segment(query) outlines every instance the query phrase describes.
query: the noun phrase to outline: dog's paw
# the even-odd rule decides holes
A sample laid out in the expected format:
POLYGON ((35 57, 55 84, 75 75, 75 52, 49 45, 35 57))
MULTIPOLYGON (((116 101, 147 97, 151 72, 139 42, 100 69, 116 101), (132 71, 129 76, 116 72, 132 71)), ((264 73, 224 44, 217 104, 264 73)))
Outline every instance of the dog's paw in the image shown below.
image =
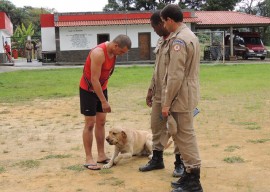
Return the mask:
POLYGON ((115 164, 116 165, 119 161, 120 160, 119 156, 115 158, 113 164, 115 164))
POLYGON ((151 153, 148 157, 148 159, 150 159, 151 160, 153 156, 151 153))
POLYGON ((112 167, 112 164, 110 163, 103 165, 103 169, 108 169, 112 167))

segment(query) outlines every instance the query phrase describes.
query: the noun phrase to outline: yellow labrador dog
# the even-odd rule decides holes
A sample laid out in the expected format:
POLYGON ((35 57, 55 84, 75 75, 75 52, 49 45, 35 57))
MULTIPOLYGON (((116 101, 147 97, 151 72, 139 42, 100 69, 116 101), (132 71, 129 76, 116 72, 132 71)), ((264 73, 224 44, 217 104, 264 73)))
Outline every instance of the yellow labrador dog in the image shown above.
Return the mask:
POLYGON ((107 169, 112 167, 113 165, 118 163, 121 159, 126 159, 130 158, 134 155, 150 155, 147 157, 151 158, 152 156, 152 134, 146 131, 118 128, 113 128, 109 131, 109 135, 106 137, 106 141, 111 145, 115 145, 115 150, 113 156, 110 160, 109 163, 104 165, 103 168, 107 169))

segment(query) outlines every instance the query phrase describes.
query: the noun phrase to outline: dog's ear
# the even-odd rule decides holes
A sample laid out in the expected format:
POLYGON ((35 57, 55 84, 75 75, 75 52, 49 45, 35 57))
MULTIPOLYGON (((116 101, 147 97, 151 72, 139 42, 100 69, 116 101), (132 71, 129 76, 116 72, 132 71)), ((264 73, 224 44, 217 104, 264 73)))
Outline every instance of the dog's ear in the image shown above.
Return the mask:
POLYGON ((122 136, 125 140, 127 137, 127 136, 125 132, 126 131, 121 131, 122 136))

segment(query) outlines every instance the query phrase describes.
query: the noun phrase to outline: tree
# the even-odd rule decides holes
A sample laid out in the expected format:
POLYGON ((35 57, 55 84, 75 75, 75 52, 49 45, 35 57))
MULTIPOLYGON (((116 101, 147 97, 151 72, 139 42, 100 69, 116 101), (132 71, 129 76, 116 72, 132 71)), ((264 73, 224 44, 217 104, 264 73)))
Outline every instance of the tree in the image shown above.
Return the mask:
POLYGON ((13 15, 13 10, 16 9, 15 5, 10 2, 11 1, 5 0, 1 0, 0 3, 0 11, 5 12, 9 18, 13 15))
POLYGON ((15 31, 12 37, 12 38, 16 43, 16 47, 19 48, 23 48, 27 39, 28 36, 32 36, 34 35, 34 31, 32 23, 31 22, 27 28, 26 28, 24 24, 22 22, 21 26, 18 26, 15 31))
POLYGON ((241 1, 242 0, 180 0, 178 4, 182 8, 192 9, 197 10, 214 11, 233 10, 237 3, 241 1))
POLYGON ((188 9, 201 10, 202 6, 206 3, 206 0, 180 0, 178 4, 181 8, 186 9, 188 9))
POLYGON ((141 10, 151 10, 162 9, 165 5, 173 3, 175 3, 176 0, 108 0, 108 4, 104 7, 103 11, 122 11, 141 10))
POLYGON ((136 11, 137 10, 155 10, 156 8, 157 2, 156 4, 155 0, 137 0, 135 4, 136 11))
POLYGON ((243 12, 248 13, 246 14, 251 14, 256 15, 258 10, 257 7, 258 4, 264 2, 264 0, 243 0, 238 4, 237 8, 238 6, 237 10, 243 12))
POLYGON ((52 13, 56 10, 52 9, 44 8, 34 8, 30 6, 26 6, 22 8, 16 8, 16 6, 9 1, 7 0, 1 0, 0 3, 0 11, 1 11, 5 12, 10 19, 13 25, 14 29, 15 29, 23 23, 25 26, 29 26, 30 24, 31 23, 35 32, 35 35, 40 35, 40 14, 45 13, 52 13))
POLYGON ((224 1, 216 0, 207 0, 205 4, 202 5, 202 10, 209 11, 226 11, 230 10, 230 11, 234 10, 234 7, 237 6, 235 5, 241 1, 242 0, 228 0, 224 1))
POLYGON ((158 0, 158 2, 156 4, 156 9, 160 9, 164 8, 167 4, 170 4, 175 3, 175 0, 158 0))
POLYGON ((105 6, 103 10, 106 11, 124 11, 135 10, 135 6, 134 6, 135 4, 133 3, 137 0, 108 0, 108 4, 105 6))
POLYGON ((270 17, 270 0, 264 0, 263 2, 259 2, 257 8, 258 9, 257 14, 258 12, 260 16, 270 17))
POLYGON ((120 6, 116 1, 117 0, 108 0, 108 4, 104 6, 106 7, 103 8, 103 11, 107 12, 110 11, 114 11, 119 10, 120 6))
POLYGON ((2 0, 0 3, 0 11, 5 12, 6 14, 10 19, 13 24, 13 25, 16 29, 17 25, 17 23, 20 23, 22 18, 24 17, 23 14, 24 13, 20 11, 15 7, 16 6, 9 1, 7 0, 2 0))
MULTIPOLYGON (((259 2, 257 6, 257 12, 256 10, 257 15, 268 17, 270 17, 270 0, 264 0, 263 2, 259 2)), ((261 31, 263 41, 265 45, 270 45, 270 28, 268 27, 264 27, 261 31)))

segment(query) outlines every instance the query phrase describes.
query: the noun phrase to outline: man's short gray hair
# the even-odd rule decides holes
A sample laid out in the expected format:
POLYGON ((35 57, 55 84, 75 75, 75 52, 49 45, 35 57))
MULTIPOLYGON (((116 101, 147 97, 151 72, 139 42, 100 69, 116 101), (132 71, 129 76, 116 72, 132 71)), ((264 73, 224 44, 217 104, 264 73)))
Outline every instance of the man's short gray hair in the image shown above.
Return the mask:
POLYGON ((121 34, 119 35, 113 39, 113 42, 119 44, 117 45, 121 48, 127 47, 129 50, 131 47, 131 42, 130 38, 126 35, 121 34))

